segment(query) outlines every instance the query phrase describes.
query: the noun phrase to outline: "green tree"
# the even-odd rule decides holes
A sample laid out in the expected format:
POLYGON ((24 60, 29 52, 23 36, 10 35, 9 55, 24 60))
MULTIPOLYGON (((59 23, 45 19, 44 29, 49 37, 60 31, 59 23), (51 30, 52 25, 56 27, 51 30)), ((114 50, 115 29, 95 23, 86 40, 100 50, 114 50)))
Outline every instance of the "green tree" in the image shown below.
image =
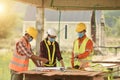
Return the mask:
POLYGON ((116 21, 116 23, 114 27, 113 28, 114 33, 115 37, 120 37, 120 19, 119 17, 116 21))
POLYGON ((113 27, 116 23, 116 22, 120 15, 120 10, 115 11, 117 10, 107 10, 109 11, 104 11, 105 19, 106 24, 110 27, 113 27))
POLYGON ((13 14, 9 14, 3 18, 0 18, 0 37, 3 38, 7 38, 11 32, 12 31, 14 31, 12 29, 16 26, 17 22, 17 16, 13 14))
POLYGON ((19 19, 19 17, 13 10, 13 6, 14 4, 12 0, 2 0, 0 3, 0 10, 1 8, 0 15, 0 38, 8 38, 6 37, 10 36, 10 33, 14 30, 11 30, 15 28, 14 27, 19 23, 17 23, 19 19))
POLYGON ((105 25, 105 32, 107 37, 112 36, 112 28, 107 25, 106 27, 105 25))
POLYGON ((120 26, 120 10, 115 11, 117 10, 110 10, 108 11, 104 11, 105 21, 107 26, 106 27, 106 35, 109 37, 116 37, 120 36, 120 30, 119 32, 120 26))

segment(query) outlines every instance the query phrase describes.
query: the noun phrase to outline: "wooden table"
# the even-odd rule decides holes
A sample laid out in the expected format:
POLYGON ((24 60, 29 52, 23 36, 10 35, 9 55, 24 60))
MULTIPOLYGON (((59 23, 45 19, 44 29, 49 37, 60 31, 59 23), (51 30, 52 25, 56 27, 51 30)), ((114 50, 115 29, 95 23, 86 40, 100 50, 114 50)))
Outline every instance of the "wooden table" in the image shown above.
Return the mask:
POLYGON ((104 80, 104 76, 100 74, 102 74, 102 72, 91 72, 87 71, 75 70, 71 70, 61 71, 57 71, 43 72, 45 71, 41 72, 42 71, 29 70, 31 71, 26 71, 22 72, 24 76, 24 80, 104 80))

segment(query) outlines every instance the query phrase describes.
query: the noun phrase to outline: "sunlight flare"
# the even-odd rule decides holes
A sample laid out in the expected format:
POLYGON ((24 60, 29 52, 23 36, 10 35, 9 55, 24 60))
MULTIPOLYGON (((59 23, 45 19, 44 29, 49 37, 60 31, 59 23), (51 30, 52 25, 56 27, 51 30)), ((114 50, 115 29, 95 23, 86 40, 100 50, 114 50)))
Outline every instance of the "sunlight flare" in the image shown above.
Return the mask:
POLYGON ((4 4, 0 4, 0 13, 3 13, 5 9, 5 5, 4 4))

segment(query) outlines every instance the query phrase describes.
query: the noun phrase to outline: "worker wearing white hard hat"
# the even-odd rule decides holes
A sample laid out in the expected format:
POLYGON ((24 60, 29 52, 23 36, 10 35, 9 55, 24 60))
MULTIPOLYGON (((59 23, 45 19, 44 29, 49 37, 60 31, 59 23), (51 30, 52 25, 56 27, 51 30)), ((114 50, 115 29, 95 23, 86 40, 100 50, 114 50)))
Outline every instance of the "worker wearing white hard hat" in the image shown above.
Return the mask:
POLYGON ((51 43, 54 42, 57 35, 57 31, 53 28, 49 28, 47 31, 48 37, 48 39, 51 43))
POLYGON ((57 32, 56 29, 52 28, 49 28, 47 31, 48 34, 52 36, 57 36, 57 32))
POLYGON ((51 67, 56 67, 57 66, 56 62, 56 58, 59 62, 60 61, 62 67, 64 67, 63 59, 61 53, 60 54, 59 44, 58 44, 56 40, 55 42, 56 36, 57 38, 57 33, 56 29, 52 28, 49 28, 47 31, 47 38, 46 38, 42 41, 40 43, 40 55, 38 56, 45 58, 49 60, 49 62, 45 64, 42 64, 42 66, 51 67))

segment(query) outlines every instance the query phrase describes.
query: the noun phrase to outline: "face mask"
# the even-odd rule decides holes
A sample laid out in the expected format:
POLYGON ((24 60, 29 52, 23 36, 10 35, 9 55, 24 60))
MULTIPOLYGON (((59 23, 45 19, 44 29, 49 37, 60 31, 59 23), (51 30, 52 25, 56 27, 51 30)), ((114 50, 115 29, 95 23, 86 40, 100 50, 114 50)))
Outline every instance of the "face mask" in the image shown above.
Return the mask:
POLYGON ((30 42, 34 39, 31 37, 27 40, 30 42))
POLYGON ((85 35, 84 34, 82 31, 82 33, 78 33, 78 37, 81 38, 85 35))
POLYGON ((50 43, 51 42, 54 42, 55 40, 55 38, 49 38, 50 43))

